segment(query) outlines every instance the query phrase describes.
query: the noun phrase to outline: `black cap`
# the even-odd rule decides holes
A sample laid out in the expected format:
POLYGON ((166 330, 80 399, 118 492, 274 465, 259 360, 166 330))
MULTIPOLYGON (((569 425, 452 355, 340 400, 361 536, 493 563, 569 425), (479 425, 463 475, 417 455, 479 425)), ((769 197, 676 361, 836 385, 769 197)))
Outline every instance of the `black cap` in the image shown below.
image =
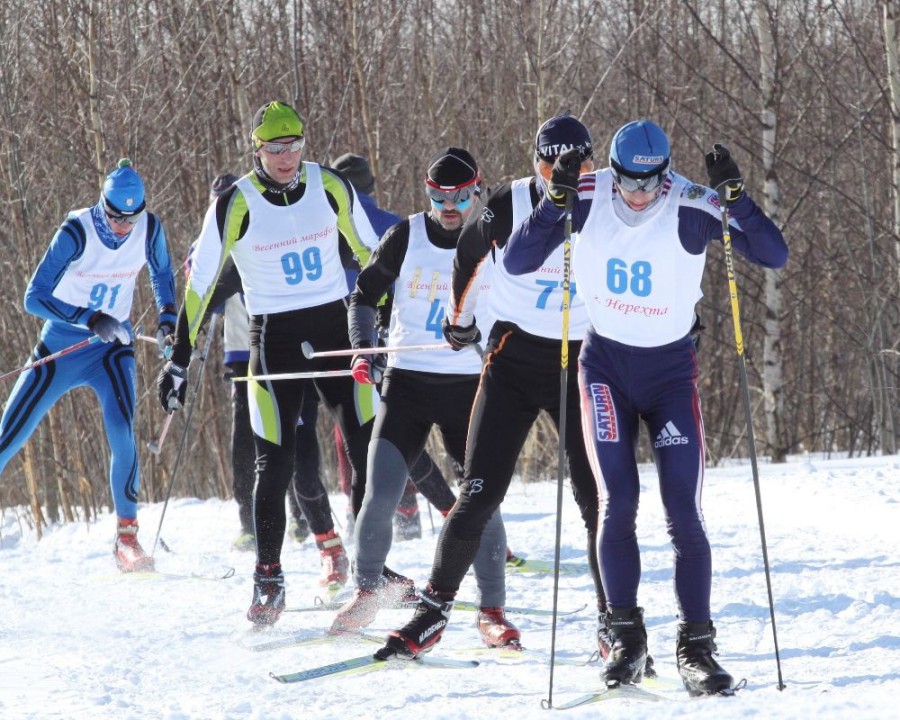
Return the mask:
POLYGON ((375 179, 372 174, 370 165, 366 158, 356 154, 350 153, 346 153, 337 158, 332 164, 332 167, 342 173, 353 186, 358 191, 368 194, 373 192, 375 185, 375 179))
POLYGON ((431 185, 443 188, 452 188, 476 182, 481 178, 476 161, 468 151, 457 147, 447 147, 434 154, 427 164, 426 182, 431 185))
POLYGON ((217 176, 210 185, 210 191, 211 195, 218 197, 228 190, 238 179, 236 175, 229 173, 225 173, 217 176))
POLYGON ((592 140, 590 133, 584 125, 571 115, 566 114, 553 117, 544 122, 537 132, 535 139, 535 152, 538 158, 552 163, 561 153, 574 147, 578 147, 581 151, 581 159, 585 160, 593 156, 592 140))

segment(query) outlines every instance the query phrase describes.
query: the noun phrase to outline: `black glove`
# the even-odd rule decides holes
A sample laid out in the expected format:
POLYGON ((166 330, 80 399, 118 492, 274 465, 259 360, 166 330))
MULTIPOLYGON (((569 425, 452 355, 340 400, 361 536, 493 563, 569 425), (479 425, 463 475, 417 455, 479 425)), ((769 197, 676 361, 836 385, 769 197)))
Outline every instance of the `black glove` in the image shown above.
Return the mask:
POLYGON ((179 409, 184 405, 187 385, 187 369, 169 361, 161 371, 157 379, 158 397, 162 407, 168 414, 179 409))
POLYGON ((98 310, 89 319, 87 323, 88 328, 94 332, 104 343, 108 343, 118 340, 121 344, 126 345, 131 343, 131 339, 130 335, 124 326, 116 319, 98 310))
POLYGON ((571 194, 576 198, 581 166, 581 151, 578 147, 567 150, 558 156, 552 168, 550 181, 547 188, 548 196, 557 207, 564 208, 566 203, 566 195, 571 194))
POLYGON ((467 347, 469 345, 481 341, 481 333, 474 321, 470 326, 463 327, 450 324, 445 314, 441 324, 443 335, 453 350, 458 351, 467 347))
POLYGON ((705 161, 708 175, 710 182, 710 187, 720 192, 720 197, 724 198, 726 205, 733 203, 739 199, 743 193, 744 185, 739 169, 728 148, 721 144, 717 143, 713 146, 713 150, 706 154, 705 161))

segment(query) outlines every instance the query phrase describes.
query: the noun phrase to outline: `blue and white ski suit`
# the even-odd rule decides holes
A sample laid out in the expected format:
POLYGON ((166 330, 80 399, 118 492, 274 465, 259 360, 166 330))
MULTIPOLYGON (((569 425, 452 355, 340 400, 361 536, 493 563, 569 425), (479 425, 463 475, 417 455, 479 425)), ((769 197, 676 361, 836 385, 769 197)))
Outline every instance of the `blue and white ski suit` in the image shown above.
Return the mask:
MULTIPOLYGON (((24 301, 26 311, 47 320, 29 360, 38 360, 95 335, 86 325, 90 317, 99 310, 117 319, 131 332, 129 319, 136 279, 142 267, 147 264, 160 320, 175 323, 174 279, 163 226, 155 215, 145 212, 127 236, 117 237, 110 228, 101 204, 71 212, 55 234, 26 291, 24 301)), ((98 341, 20 375, 7 402, 0 423, 0 473, 36 429, 37 425, 61 396, 77 387, 90 386, 100 401, 110 452, 110 487, 117 517, 135 519, 140 478, 133 424, 135 405, 135 369, 133 344, 105 343, 98 341)))

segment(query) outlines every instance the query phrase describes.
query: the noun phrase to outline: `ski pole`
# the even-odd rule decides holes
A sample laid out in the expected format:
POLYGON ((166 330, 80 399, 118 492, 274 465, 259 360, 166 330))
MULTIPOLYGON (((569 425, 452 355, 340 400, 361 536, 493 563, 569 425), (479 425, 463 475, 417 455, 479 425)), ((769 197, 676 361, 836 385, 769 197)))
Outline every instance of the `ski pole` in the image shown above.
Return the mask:
POLYGON ((557 498, 555 537, 553 594, 551 632, 550 667, 548 697, 541 705, 546 709, 551 709, 553 705, 553 687, 555 664, 560 566, 563 493, 566 454, 565 449, 567 410, 569 346, 568 340, 571 293, 570 287, 572 218, 574 201, 574 194, 570 192, 566 196, 564 223, 562 296, 562 328, 560 378, 559 423, 558 427, 557 498))
POLYGON ((346 377, 352 375, 351 370, 316 371, 270 374, 236 377, 231 378, 231 382, 243 382, 267 380, 313 379, 321 378, 346 377))
POLYGON ((168 412, 161 431, 158 440, 154 442, 152 441, 147 444, 148 449, 155 455, 159 455, 164 441, 166 437, 174 415, 174 412, 168 412))
MULTIPOLYGON (((154 344, 154 345, 158 345, 158 342, 156 338, 148 335, 142 334, 136 334, 134 339, 154 344)), ((171 360, 172 349, 172 345, 166 345, 163 350, 163 357, 167 360, 171 360)))
POLYGON ((16 376, 24 372, 48 363, 78 350, 101 339, 95 335, 90 338, 81 341, 42 358, 26 364, 20 368, 7 372, 0 376, 1 380, 16 376))
POLYGON ((726 200, 727 193, 726 182, 716 188, 720 203, 725 261, 730 297, 737 355, 738 355, 750 460, 756 500, 762 552, 767 589, 778 679, 778 689, 782 691, 785 687, 783 681, 776 627, 773 595, 763 515, 759 477, 752 420, 751 403, 739 309, 738 293, 734 269, 734 263, 726 200))
POLYGON ((445 349, 451 349, 450 345, 446 343, 400 346, 363 348, 326 351, 316 352, 308 341, 304 341, 301 345, 301 349, 305 358, 309 359, 331 357, 339 357, 369 354, 396 353, 445 349))
MULTIPOLYGON (((219 315, 213 314, 210 322, 204 347, 201 355, 197 378, 185 421, 181 439, 170 481, 166 493, 158 527, 151 551, 150 556, 154 555, 157 543, 168 550, 167 546, 160 539, 161 528, 165 517, 167 507, 176 478, 181 465, 181 459, 186 447, 190 425, 193 413, 198 401, 202 387, 201 382, 214 335, 215 329, 219 315)), ((171 413, 169 417, 175 414, 171 413)))

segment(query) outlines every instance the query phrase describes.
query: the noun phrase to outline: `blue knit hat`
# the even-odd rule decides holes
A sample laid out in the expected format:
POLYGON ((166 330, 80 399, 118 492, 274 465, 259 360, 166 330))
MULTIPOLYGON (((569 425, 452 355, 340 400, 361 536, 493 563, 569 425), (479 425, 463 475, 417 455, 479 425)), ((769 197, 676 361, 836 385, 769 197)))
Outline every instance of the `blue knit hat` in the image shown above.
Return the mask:
POLYGON ((105 179, 102 190, 102 197, 108 209, 118 215, 129 216, 138 214, 145 209, 145 193, 143 181, 140 176, 133 168, 129 159, 124 158, 119 160, 117 167, 105 179))

